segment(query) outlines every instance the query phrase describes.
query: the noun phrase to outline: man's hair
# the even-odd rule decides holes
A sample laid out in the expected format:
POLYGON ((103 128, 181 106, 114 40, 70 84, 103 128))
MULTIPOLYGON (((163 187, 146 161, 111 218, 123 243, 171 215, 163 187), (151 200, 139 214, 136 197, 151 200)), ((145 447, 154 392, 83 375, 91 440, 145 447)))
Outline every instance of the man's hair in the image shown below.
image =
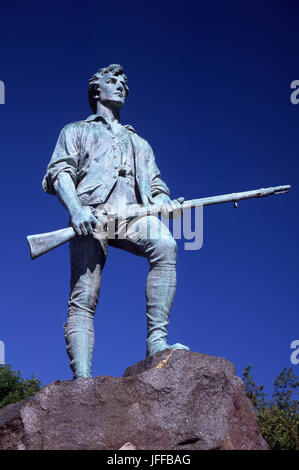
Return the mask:
POLYGON ((123 71, 123 67, 118 64, 112 64, 107 67, 100 69, 91 77, 89 81, 88 92, 88 98, 89 104, 94 114, 95 114, 97 109, 98 93, 100 80, 104 77, 105 74, 112 72, 114 76, 122 75, 125 83, 125 87, 126 95, 127 96, 129 92, 129 88, 126 84, 127 78, 123 71))

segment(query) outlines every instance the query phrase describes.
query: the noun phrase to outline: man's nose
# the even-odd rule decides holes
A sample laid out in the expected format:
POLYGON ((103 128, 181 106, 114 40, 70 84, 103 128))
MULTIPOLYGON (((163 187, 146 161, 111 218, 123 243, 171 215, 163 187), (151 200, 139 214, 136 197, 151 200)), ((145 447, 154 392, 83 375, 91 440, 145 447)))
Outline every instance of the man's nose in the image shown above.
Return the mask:
POLYGON ((122 91, 124 90, 124 88, 122 84, 122 83, 119 82, 117 86, 117 90, 122 91))

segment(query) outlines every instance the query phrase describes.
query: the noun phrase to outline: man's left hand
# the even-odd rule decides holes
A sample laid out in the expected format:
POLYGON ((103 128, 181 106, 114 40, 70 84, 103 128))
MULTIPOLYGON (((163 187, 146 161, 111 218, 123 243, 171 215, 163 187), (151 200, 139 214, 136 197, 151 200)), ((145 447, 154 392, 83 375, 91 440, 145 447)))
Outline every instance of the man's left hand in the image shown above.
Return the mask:
POLYGON ((184 201, 184 197, 181 197, 172 201, 167 194, 161 194, 157 196, 154 199, 155 204, 160 205, 161 205, 161 215, 164 217, 169 217, 173 218, 181 215, 182 209, 182 205, 184 201))

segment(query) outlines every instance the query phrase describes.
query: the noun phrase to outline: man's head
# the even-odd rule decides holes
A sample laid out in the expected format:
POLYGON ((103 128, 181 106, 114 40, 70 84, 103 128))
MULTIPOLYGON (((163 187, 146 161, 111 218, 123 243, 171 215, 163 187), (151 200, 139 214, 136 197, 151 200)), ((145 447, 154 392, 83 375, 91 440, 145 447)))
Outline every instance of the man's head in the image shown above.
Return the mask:
POLYGON ((119 108, 123 105, 126 97, 128 95, 129 89, 126 84, 127 78, 124 74, 122 66, 117 64, 112 64, 105 68, 100 69, 97 73, 93 75, 89 81, 88 94, 88 100, 91 108, 94 114, 97 112, 97 102, 99 101, 103 103, 108 102, 119 108))

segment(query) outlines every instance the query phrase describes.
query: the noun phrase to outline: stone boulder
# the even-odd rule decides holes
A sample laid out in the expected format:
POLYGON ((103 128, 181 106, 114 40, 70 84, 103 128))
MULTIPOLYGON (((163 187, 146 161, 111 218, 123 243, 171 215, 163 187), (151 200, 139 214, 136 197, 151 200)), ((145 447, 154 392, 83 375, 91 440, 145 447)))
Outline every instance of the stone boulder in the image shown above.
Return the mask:
POLYGON ((245 395, 243 381, 235 375, 234 366, 226 359, 184 350, 165 350, 128 368, 122 378, 108 376, 64 381, 56 381, 45 387, 34 396, 18 403, 9 405, 0 411, 0 449, 41 450, 52 450, 98 449, 112 450, 132 448, 139 450, 192 450, 269 449, 259 432, 253 407, 245 395))

